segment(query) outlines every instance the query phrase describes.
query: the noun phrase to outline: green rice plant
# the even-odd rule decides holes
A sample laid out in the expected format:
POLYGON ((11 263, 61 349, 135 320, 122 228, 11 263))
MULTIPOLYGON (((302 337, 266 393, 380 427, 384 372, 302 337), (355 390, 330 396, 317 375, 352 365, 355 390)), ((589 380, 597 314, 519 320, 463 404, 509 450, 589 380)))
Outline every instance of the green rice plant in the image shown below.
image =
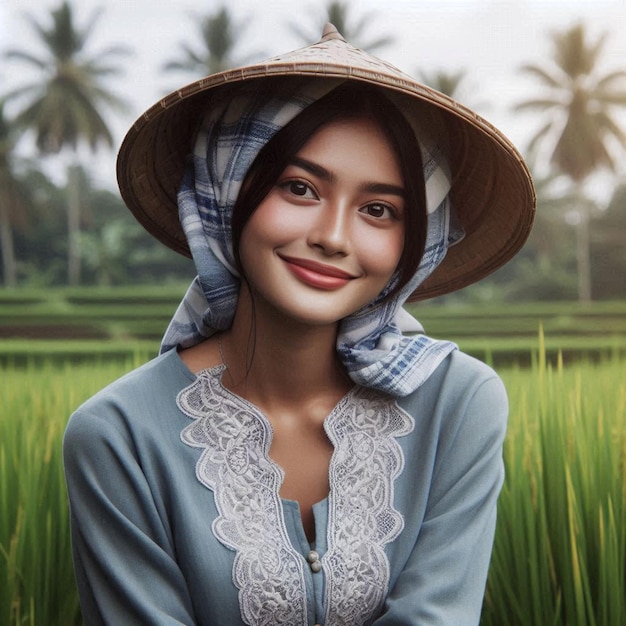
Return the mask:
MULTIPOLYGON (((548 362, 542 336, 531 368, 514 368, 501 371, 509 392, 511 411, 505 449, 506 478, 499 504, 499 517, 482 621, 483 626, 530 626, 534 625, 603 626, 626 624, 626 484, 626 361, 616 353, 599 362, 579 362, 565 367, 559 358, 552 364, 548 362)), ((61 459, 61 439, 69 415, 85 399, 125 371, 145 360, 141 353, 129 361, 103 359, 81 364, 31 361, 24 367, 6 365, 0 372, 0 624, 10 626, 24 625, 69 626, 81 624, 71 561, 69 519, 61 459)))
POLYGON ((512 370, 503 375, 509 391, 511 412, 505 448, 506 478, 499 504, 497 530, 482 621, 482 626, 527 626, 531 625, 612 626, 626 623, 626 490, 624 481, 626 449, 626 362, 616 357, 599 364, 581 363, 565 369, 560 359, 553 367, 545 361, 545 349, 541 346, 532 371, 512 370))
POLYGON ((79 367, 6 368, 0 371, 0 541, 0 624, 8 626, 24 625, 67 626, 81 623, 71 560, 68 509, 61 459, 61 440, 68 416, 84 399, 129 367, 112 363, 79 367))

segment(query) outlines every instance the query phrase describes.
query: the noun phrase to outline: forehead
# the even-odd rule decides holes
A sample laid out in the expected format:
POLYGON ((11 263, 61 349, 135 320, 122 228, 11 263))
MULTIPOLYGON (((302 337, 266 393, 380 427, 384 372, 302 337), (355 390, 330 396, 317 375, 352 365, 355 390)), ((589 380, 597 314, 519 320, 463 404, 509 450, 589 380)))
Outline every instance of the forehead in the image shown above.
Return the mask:
POLYGON ((318 129, 297 153, 298 157, 306 159, 338 172, 350 169, 367 178, 376 177, 398 183, 402 180, 399 159, 389 139, 382 128, 376 121, 362 117, 354 118, 345 118, 341 117, 326 123, 318 129))

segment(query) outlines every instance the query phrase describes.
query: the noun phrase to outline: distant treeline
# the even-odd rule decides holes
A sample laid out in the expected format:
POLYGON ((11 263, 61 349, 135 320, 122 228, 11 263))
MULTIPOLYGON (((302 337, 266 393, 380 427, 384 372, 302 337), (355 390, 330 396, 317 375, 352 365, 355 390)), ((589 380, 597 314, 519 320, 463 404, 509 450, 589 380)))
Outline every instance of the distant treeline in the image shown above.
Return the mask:
MULTIPOLYGON (((21 80, 10 92, 0 87, 0 273, 3 285, 47 288, 56 285, 92 285, 159 284, 187 278, 193 273, 192 264, 153 241, 125 210, 117 193, 95 187, 88 173, 98 167, 96 148, 115 148, 107 116, 125 112, 124 99, 118 96, 132 48, 126 41, 94 50, 94 28, 106 22, 106 12, 96 13, 83 24, 70 0, 61 0, 55 9, 22 14, 31 27, 32 38, 20 47, 0 51, 0 56, 21 80), (64 182, 56 185, 44 172, 51 159, 56 159, 56 175, 65 163, 64 182)), ((535 89, 513 107, 535 117, 537 131, 527 146, 521 146, 535 175, 538 208, 536 226, 523 252, 510 264, 485 281, 450 297, 467 302, 516 302, 534 300, 600 300, 626 298, 626 186, 620 186, 618 176, 626 142, 619 115, 626 106, 626 70, 604 71, 601 57, 607 37, 590 33, 581 21, 551 35, 551 55, 517 69, 535 81, 535 89), (592 197, 590 183, 603 172, 609 204, 592 197)), ((179 74, 178 85, 240 64, 242 46, 246 43, 245 24, 236 20, 231 6, 224 3, 194 17, 188 36, 160 69, 179 74)), ((319 26, 305 32, 295 23, 284 26, 305 43, 313 41, 325 22, 332 22, 350 43, 372 52, 392 44, 395 38, 376 31, 376 12, 359 15, 354 3, 328 0, 319 14, 319 26)), ((467 90, 467 72, 410 67, 424 83, 473 108, 472 98, 477 89, 467 90)), ((259 60, 265 53, 253 54, 248 57, 259 60)))

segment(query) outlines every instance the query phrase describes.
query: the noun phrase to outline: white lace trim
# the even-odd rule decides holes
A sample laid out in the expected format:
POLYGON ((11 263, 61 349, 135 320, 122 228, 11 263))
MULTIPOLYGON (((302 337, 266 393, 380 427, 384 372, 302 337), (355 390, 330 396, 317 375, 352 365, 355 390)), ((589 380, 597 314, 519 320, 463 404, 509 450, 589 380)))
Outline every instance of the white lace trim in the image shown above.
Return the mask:
MULTIPOLYGON (((213 492, 219 515, 213 523, 213 533, 221 543, 236 553, 233 569, 233 582, 238 589, 242 621, 251 626, 276 624, 307 625, 306 560, 292 545, 287 532, 279 490, 285 474, 269 457, 272 429, 265 416, 254 406, 223 388, 221 381, 223 365, 202 372, 192 384, 181 391, 177 399, 179 408, 195 421, 181 431, 181 440, 188 445, 204 449, 196 466, 197 479, 213 492)), ((325 579, 325 625, 330 626, 368 624, 379 614, 389 583, 389 565, 383 546, 395 539, 403 528, 403 518, 393 507, 393 482, 402 470, 404 461, 401 449, 395 438, 409 433, 413 427, 413 418, 380 393, 356 387, 341 400, 325 420, 326 432, 335 449, 330 464, 330 486, 327 539, 328 549, 321 561, 325 579)))
POLYGON ((404 468, 404 456, 395 438, 410 433, 414 425, 413 418, 385 396, 377 392, 361 387, 341 401, 326 421, 326 432, 335 449, 330 468, 330 485, 328 527, 328 550, 321 560, 326 576, 325 600, 326 624, 351 626, 355 624, 369 624, 379 613, 386 596, 389 582, 389 564, 383 547, 395 539, 404 527, 404 519, 393 507, 394 481, 404 468))

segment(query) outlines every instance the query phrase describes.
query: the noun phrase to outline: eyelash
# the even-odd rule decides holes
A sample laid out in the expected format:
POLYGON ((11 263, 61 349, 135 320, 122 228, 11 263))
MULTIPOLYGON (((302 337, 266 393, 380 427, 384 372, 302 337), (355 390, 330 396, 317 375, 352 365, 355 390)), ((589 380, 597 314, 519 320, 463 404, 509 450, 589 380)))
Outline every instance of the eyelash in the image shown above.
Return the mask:
MULTIPOLYGON (((319 195, 311 184, 301 179, 291 179, 280 182, 278 185, 279 188, 299 198, 310 199, 306 197, 310 193, 315 199, 319 199, 319 195), (303 190, 303 194, 296 193, 294 190, 296 186, 303 190)), ((399 217, 397 209, 392 205, 378 201, 369 203, 359 209, 359 211, 365 213, 375 219, 384 219, 383 216, 377 216, 366 213, 366 209, 373 207, 380 207, 389 213, 388 219, 398 220, 399 217)))
POLYGON ((305 181, 298 179, 289 179, 278 184, 278 187, 296 196, 302 198, 306 198, 307 192, 311 192, 313 196, 318 200, 319 196, 315 190, 310 184, 305 181), (298 186, 303 189, 304 189, 305 193, 303 194, 299 194, 294 192, 292 188, 298 186))
MULTIPOLYGON (((374 202, 364 206, 361 210, 364 210, 373 207, 380 207, 385 210, 389 213, 389 219, 398 219, 398 215, 397 211, 393 206, 380 202, 374 202)), ((372 216, 376 219, 382 219, 384 216, 376 216, 372 216)))

